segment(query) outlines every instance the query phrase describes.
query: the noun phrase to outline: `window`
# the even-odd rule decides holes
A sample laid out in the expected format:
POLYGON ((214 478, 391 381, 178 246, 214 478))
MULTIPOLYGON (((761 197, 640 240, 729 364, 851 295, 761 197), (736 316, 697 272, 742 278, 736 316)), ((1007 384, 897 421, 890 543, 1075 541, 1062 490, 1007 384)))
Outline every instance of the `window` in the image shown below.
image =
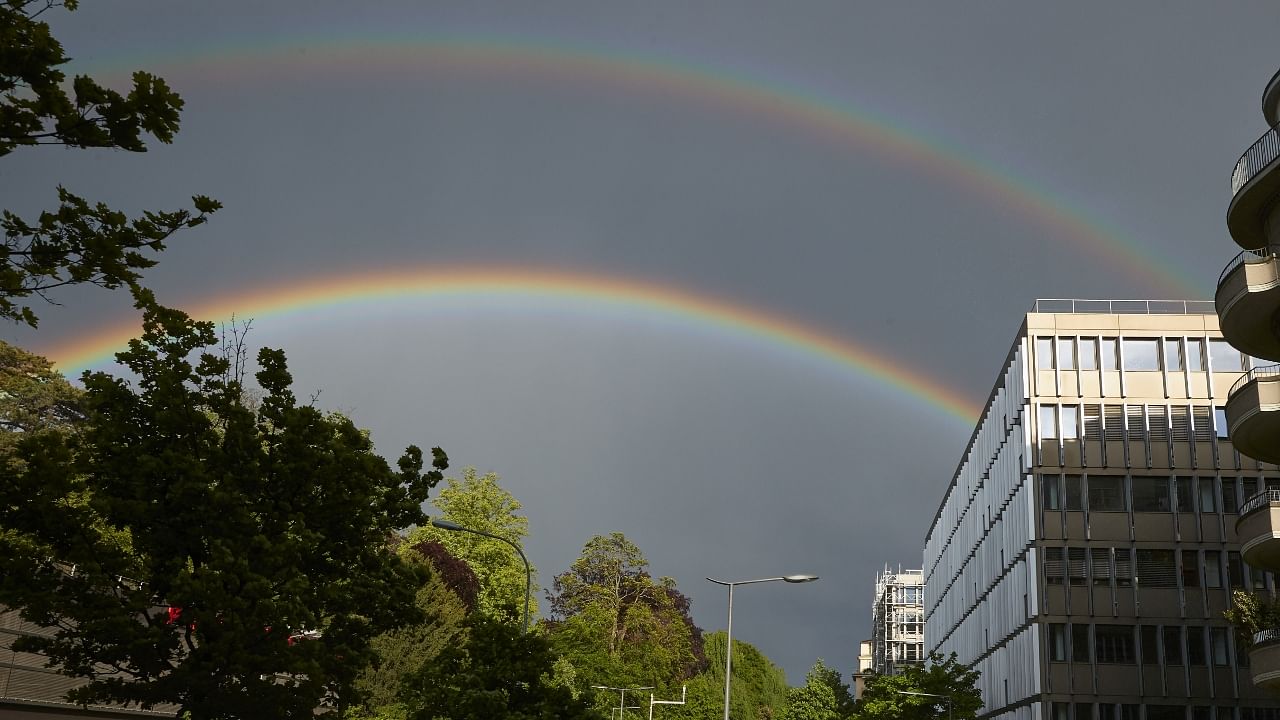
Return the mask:
POLYGON ((1039 410, 1040 428, 1040 433, 1041 439, 1054 439, 1058 437, 1056 415, 1056 407, 1049 405, 1042 405, 1039 410))
POLYGON ((1071 585, 1080 586, 1085 585, 1087 580, 1087 573, 1085 564, 1086 560, 1086 549, 1077 547, 1068 548, 1068 569, 1069 581, 1071 585))
POLYGON ((1103 370, 1117 370, 1119 366, 1118 357, 1118 342, 1117 338, 1102 338, 1100 345, 1100 356, 1103 370))
POLYGON ((1221 480, 1222 509, 1224 513, 1235 514, 1238 512, 1238 498, 1236 490, 1236 478, 1232 477, 1223 477, 1221 480))
POLYGON ((1158 354, 1159 348, 1157 339, 1152 338, 1124 338, 1122 342, 1123 348, 1124 371, 1160 371, 1160 366, 1158 354))
POLYGON ((1081 511, 1084 509, 1083 502, 1082 477, 1079 475, 1065 475, 1065 502, 1067 511, 1081 511))
POLYGON ((1166 626, 1163 630, 1163 639, 1164 659, 1165 665, 1183 665, 1182 639, 1181 626, 1166 626))
POLYGON ((1079 406, 1073 405, 1063 405, 1061 408, 1061 437, 1064 439, 1079 439, 1079 406))
POLYGON ((1199 338, 1187 339, 1186 354, 1186 361, 1187 369, 1193 371, 1201 371, 1205 370, 1204 355, 1204 340, 1199 338))
POLYGON ((1048 624, 1049 644, 1050 661, 1064 662, 1067 660, 1066 639, 1066 626, 1063 624, 1048 624))
POLYGON ((1244 356, 1224 340, 1217 338, 1209 338, 1209 357, 1211 369, 1218 372, 1238 372, 1246 369, 1244 363, 1244 356))
POLYGON ((1169 338, 1164 341, 1164 354, 1165 366, 1168 371, 1182 371, 1184 366, 1181 340, 1169 338))
POLYGON ((1192 497, 1193 493, 1191 479, 1184 477, 1178 477, 1175 481, 1175 492, 1178 512, 1194 512, 1192 497))
POLYGON ((1210 631, 1211 649, 1213 662, 1213 666, 1224 667, 1229 664, 1228 657, 1228 651, 1227 628, 1219 627, 1211 627, 1210 631))
POLYGON ((1214 421, 1217 439, 1228 439, 1228 427, 1224 407, 1214 407, 1214 421))
POLYGON ((1110 552, 1110 548, 1090 548, 1090 559, 1093 582, 1094 585, 1105 586, 1109 586, 1112 574, 1110 552))
POLYGON ((1048 547, 1044 549, 1046 582, 1052 585, 1059 585, 1063 584, 1065 575, 1065 552, 1064 548, 1058 547, 1048 547))
POLYGON ((1090 511, 1115 512, 1125 512, 1123 485, 1123 478, 1116 476, 1105 476, 1091 475, 1088 479, 1088 489, 1089 507, 1090 511))
POLYGON ((1137 570, 1139 587, 1170 588, 1177 588, 1177 573, 1175 567, 1174 552, 1170 550, 1137 549, 1137 570))
POLYGON ((1186 628, 1187 640, 1187 664, 1191 666, 1206 666, 1207 660, 1205 642, 1204 628, 1199 626, 1191 626, 1186 628))
POLYGON ((1076 366, 1075 359, 1075 339, 1060 337, 1056 339, 1057 347, 1057 358, 1058 368, 1062 370, 1074 370, 1076 366))
POLYGON ((1051 338, 1038 337, 1035 342, 1036 352, 1037 368, 1041 370, 1052 370, 1054 361, 1053 346, 1053 342, 1051 338))
POLYGON ((1243 571, 1240 554, 1233 551, 1227 553, 1227 568, 1229 585, 1232 589, 1245 587, 1243 576, 1243 571))
POLYGON ((1221 560, 1219 551, 1213 550, 1206 550, 1204 554, 1205 588, 1222 588, 1222 583, 1221 560))
POLYGON ((1179 705, 1158 705, 1148 704, 1146 707, 1146 716, 1147 720, 1184 720, 1186 711, 1185 706, 1179 705))
POLYGON ((1214 490, 1213 478, 1198 478, 1200 512, 1208 514, 1217 512, 1217 494, 1214 490))
POLYGON ((1134 640, 1134 628, 1130 625, 1100 625, 1095 626, 1095 654, 1097 663, 1134 664, 1136 660, 1136 656, 1134 640))
POLYGON ((1080 338, 1078 347, 1079 357, 1079 368, 1082 370, 1096 370, 1098 367, 1097 355, 1098 351, 1098 342, 1097 338, 1091 337, 1080 338))
POLYGON ((1078 702, 1074 704, 1074 720, 1093 720, 1093 703, 1088 703, 1078 702))
POLYGON ((1085 624, 1071 624, 1071 631, 1072 659, 1075 662, 1091 662, 1089 625, 1085 624))
POLYGON ((1132 486, 1132 507, 1135 512, 1169 512, 1172 510, 1168 477, 1151 477, 1135 476, 1131 478, 1132 486))
POLYGON ((1133 569, 1130 552, 1130 548, 1114 548, 1115 577, 1117 586, 1122 587, 1127 587, 1131 586, 1133 578, 1133 569))
POLYGON ((1058 475, 1041 474, 1040 479, 1041 493, 1043 500, 1043 509, 1048 510, 1062 510, 1061 477, 1058 475))
POLYGON ((1142 659, 1143 664, 1158 664, 1160 655, 1158 649, 1158 628, 1153 625, 1142 625, 1140 628, 1142 659))
POLYGON ((1182 565, 1181 570, 1183 587, 1188 588, 1199 587, 1200 583, 1199 581, 1200 577, 1198 565, 1198 552, 1194 550, 1181 550, 1181 559, 1182 565))

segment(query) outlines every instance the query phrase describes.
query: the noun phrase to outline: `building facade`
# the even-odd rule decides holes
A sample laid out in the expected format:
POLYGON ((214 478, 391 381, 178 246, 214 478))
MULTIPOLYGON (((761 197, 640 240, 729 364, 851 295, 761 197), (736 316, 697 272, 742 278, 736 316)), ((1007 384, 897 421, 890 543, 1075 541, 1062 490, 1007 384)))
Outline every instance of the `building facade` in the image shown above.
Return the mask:
POLYGON ((896 675, 907 665, 920 664, 924 658, 923 646, 924 612, 923 600, 924 584, 922 570, 904 570, 900 568, 895 572, 885 565, 884 570, 877 574, 872 610, 871 672, 883 675, 896 675))
MULTIPOLYGON (((1263 92, 1263 114, 1268 129, 1241 157, 1232 172, 1227 224, 1230 235, 1242 249, 1222 270, 1215 293, 1215 304, 1224 338, 1241 351, 1273 363, 1280 362, 1280 209, 1280 97, 1280 73, 1275 74, 1263 92)), ((1246 456, 1271 463, 1280 462, 1280 364, 1257 365, 1231 387, 1224 407, 1228 434, 1236 448, 1246 456)), ((1260 488, 1260 494, 1248 499, 1236 526, 1245 562, 1273 571, 1280 571, 1280 490, 1260 488)), ((1263 628, 1253 636, 1249 656, 1253 682, 1274 692, 1280 692, 1280 628, 1263 628)), ((1273 589, 1266 589, 1265 600, 1274 600, 1273 589)))
POLYGON ((1244 500, 1280 478, 1277 467, 1240 454, 1227 436, 1226 403, 1230 390, 1254 362, 1223 340, 1212 303, 1133 301, 1038 301, 1025 318, 927 535, 924 556, 926 650, 951 654, 980 671, 985 717, 1050 720, 1256 720, 1280 717, 1280 702, 1252 686, 1247 661, 1224 618, 1232 588, 1274 588, 1272 575, 1242 560, 1235 522, 1244 500))

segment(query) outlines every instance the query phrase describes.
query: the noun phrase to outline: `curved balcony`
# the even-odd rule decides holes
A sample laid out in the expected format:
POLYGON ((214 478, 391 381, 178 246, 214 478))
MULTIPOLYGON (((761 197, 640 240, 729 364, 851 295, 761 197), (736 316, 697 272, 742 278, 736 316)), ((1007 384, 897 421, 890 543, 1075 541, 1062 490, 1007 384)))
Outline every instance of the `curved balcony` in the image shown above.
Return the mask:
POLYGON ((1220 274, 1215 295, 1215 305, 1223 335, 1233 346, 1251 356, 1280 362, 1280 329, 1274 321, 1280 314, 1280 244, 1238 253, 1220 274))
POLYGON ((1272 200, 1280 190, 1280 173, 1276 172, 1277 165, 1276 160, 1280 158, 1280 133, 1275 126, 1265 132, 1241 157, 1234 168, 1231 179, 1232 197, 1227 213, 1227 224, 1229 232, 1237 244, 1246 249, 1261 247, 1268 243, 1265 213, 1270 209, 1272 200))
POLYGON ((1236 522, 1236 531, 1241 544, 1241 555, 1251 567, 1268 569, 1274 572, 1280 571, 1280 490, 1263 490, 1250 498, 1241 506, 1239 516, 1236 522))
POLYGON ((1250 668, 1253 685, 1268 690, 1275 690, 1280 689, 1280 629, 1268 629, 1255 634, 1253 644, 1249 651, 1250 668))
POLYGON ((1225 411, 1230 440, 1238 451, 1252 458, 1269 463, 1280 463, 1280 364, 1252 369, 1233 385, 1229 393, 1225 411))
POLYGON ((1262 104, 1264 116, 1268 124, 1274 126, 1280 122, 1280 70, 1272 76, 1264 91, 1262 104))

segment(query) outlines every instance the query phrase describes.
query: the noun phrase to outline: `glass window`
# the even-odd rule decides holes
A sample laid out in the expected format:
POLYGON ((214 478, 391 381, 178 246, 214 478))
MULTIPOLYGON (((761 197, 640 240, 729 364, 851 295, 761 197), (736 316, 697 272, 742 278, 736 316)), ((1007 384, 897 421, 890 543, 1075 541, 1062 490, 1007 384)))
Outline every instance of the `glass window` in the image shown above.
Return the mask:
POLYGON ((1065 662, 1067 660, 1066 639, 1066 628, 1065 624, 1051 624, 1048 626, 1049 634, 1049 649, 1051 661, 1065 662))
POLYGON ((1190 588, 1199 587, 1199 583, 1200 575, 1198 565, 1198 552, 1194 550, 1181 550, 1181 560, 1182 564, 1181 569, 1183 587, 1190 588))
POLYGON ((1094 585, 1109 586, 1112 573, 1110 553, 1110 548, 1090 548, 1090 561, 1094 585))
POLYGON ((1185 706, 1179 705, 1158 705, 1148 704, 1146 707, 1146 716, 1147 720, 1185 720, 1185 706))
POLYGON ((1218 550, 1205 550, 1204 555, 1205 587, 1210 588, 1222 588, 1221 558, 1218 550))
POLYGON ((1091 511, 1119 512, 1125 511, 1123 487, 1123 478, 1116 476, 1107 476, 1091 475, 1088 479, 1088 487, 1089 507, 1091 511))
POLYGON ((1132 480, 1132 507, 1135 512, 1168 512, 1172 511, 1168 477, 1153 477, 1133 476, 1132 480))
POLYGON ((1136 704, 1121 704, 1119 707, 1119 720, 1139 720, 1140 705, 1136 704))
POLYGON ((1208 514, 1218 512, 1216 501, 1217 497, 1212 478, 1198 478, 1200 512, 1208 514))
POLYGON ((1235 372, 1245 369, 1243 357, 1241 353, 1224 340, 1219 338, 1209 338, 1209 358, 1212 370, 1219 372, 1235 372))
POLYGON ((1056 407, 1051 405, 1042 405, 1039 410, 1040 428, 1040 435, 1042 439, 1054 439, 1058 437, 1057 428, 1056 411, 1056 407))
POLYGON ((1074 705, 1074 720, 1093 720, 1093 703, 1077 702, 1074 705))
POLYGON ((1164 343, 1164 359, 1166 369, 1170 371, 1182 371, 1184 366, 1182 348, 1182 340, 1173 338, 1167 338, 1164 343))
POLYGON ((1238 500, 1236 484, 1236 478, 1232 477, 1223 477, 1221 480, 1222 509, 1224 513, 1235 514, 1238 512, 1238 500))
POLYGON ((1128 371, 1147 371, 1160 370, 1158 341, 1153 338, 1124 338, 1123 343, 1124 369, 1128 371))
POLYGON ((1084 508, 1083 503, 1082 476, 1078 475, 1067 475, 1065 478, 1065 497, 1066 509, 1069 511, 1082 511, 1084 508))
POLYGON ((1046 583, 1053 585, 1060 585, 1064 583, 1065 571, 1065 552, 1064 548, 1058 547, 1048 547, 1044 549, 1046 583))
POLYGON ((1191 666, 1205 666, 1207 663, 1207 658, 1205 644, 1204 628, 1199 626, 1190 626, 1186 628, 1187 646, 1187 664, 1191 666))
POLYGON ((1166 665, 1182 665, 1183 661, 1181 630, 1181 626, 1166 626, 1163 631, 1163 638, 1164 660, 1166 665))
POLYGON ((1098 663, 1134 664, 1136 660, 1136 656, 1134 640, 1134 628, 1130 625, 1100 625, 1095 626, 1095 655, 1098 663))
POLYGON ((1210 630, 1211 648, 1213 661, 1214 666, 1224 667, 1229 664, 1228 657, 1228 653, 1227 628, 1219 627, 1212 627, 1210 630))
POLYGON ((1043 500, 1043 508, 1046 510, 1062 510, 1061 483, 1061 477, 1057 475, 1042 474, 1040 476, 1041 493, 1043 500))
POLYGON ((1078 346, 1079 366, 1080 370, 1094 370, 1098 369, 1098 362, 1097 358, 1098 348, 1098 342, 1097 338, 1091 337, 1080 338, 1078 346))
POLYGON ((1143 664, 1158 664, 1160 655, 1158 649, 1158 628, 1153 625, 1142 625, 1140 629, 1141 640, 1142 660, 1143 664))
POLYGON ((1038 337, 1035 342, 1036 350, 1037 368, 1041 370, 1052 370, 1054 361, 1053 346, 1053 342, 1051 338, 1038 337))
POLYGON ((1173 550, 1138 549, 1136 553, 1137 557, 1138 587, 1176 588, 1178 575, 1173 550))
POLYGON ((1073 405, 1063 405, 1061 408, 1061 437, 1064 439, 1079 439, 1079 414, 1080 410, 1079 406, 1073 405))
POLYGON ((1186 365, 1188 369, 1192 371, 1202 371, 1205 369, 1204 358, 1204 340, 1199 338, 1187 339, 1186 365))
POLYGON ((1214 407, 1214 415, 1216 435, 1218 439, 1228 439, 1228 427, 1224 407, 1214 407))
POLYGON ((1127 587, 1131 586, 1133 577, 1133 567, 1131 559, 1130 548, 1114 548, 1115 577, 1117 586, 1122 587, 1127 587))
POLYGON ((1087 584, 1086 553, 1086 548, 1074 547, 1068 549, 1068 569, 1069 581, 1071 585, 1081 586, 1087 584))
POLYGON ((1103 370, 1117 370, 1119 366, 1118 359, 1118 342, 1117 338, 1102 338, 1100 345, 1100 356, 1103 370))
POLYGON ((1075 339, 1060 337, 1056 339, 1058 368, 1062 370, 1074 370, 1076 365, 1075 362, 1075 339))
POLYGON ((1233 551, 1227 553, 1227 564, 1228 580, 1230 588, 1244 588, 1243 569, 1240 554, 1233 551))
POLYGON ((1076 662, 1091 662, 1089 625, 1080 623, 1071 625, 1072 660, 1076 662))
POLYGON ((1177 506, 1177 512, 1193 512, 1192 489, 1191 478, 1180 477, 1175 479, 1175 487, 1177 506))
POLYGON ((1052 703, 1052 720, 1070 720, 1070 707, 1069 703, 1057 702, 1052 703))

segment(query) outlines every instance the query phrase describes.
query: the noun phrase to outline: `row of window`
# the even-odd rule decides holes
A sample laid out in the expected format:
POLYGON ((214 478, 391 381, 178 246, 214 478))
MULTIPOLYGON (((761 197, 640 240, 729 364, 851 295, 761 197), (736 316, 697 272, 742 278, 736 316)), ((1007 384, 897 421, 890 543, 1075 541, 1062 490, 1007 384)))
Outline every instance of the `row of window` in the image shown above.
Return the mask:
POLYGON ((1039 408, 1039 435, 1041 439, 1141 440, 1148 437, 1157 441, 1191 441, 1209 441, 1211 437, 1228 438, 1225 407, 1213 407, 1213 423, 1209 419, 1209 408, 1205 406, 1129 404, 1125 405, 1071 404, 1041 404, 1039 408))
POLYGON ((1094 709, 1097 710, 1096 720, 1144 720, 1140 710, 1145 706, 1145 720, 1280 720, 1280 709, 1220 706, 1216 708, 1204 706, 1168 705, 1151 705, 1100 703, 1070 703, 1054 702, 1052 706, 1050 720, 1095 720, 1094 709))
POLYGON ((1045 547, 1044 552, 1045 581, 1049 585, 1092 585, 1130 587, 1136 582, 1142 588, 1249 588, 1255 590, 1266 590, 1270 572, 1244 565, 1238 552, 1227 551, 1225 561, 1221 550, 1187 550, 1112 548, 1108 547, 1045 547))
POLYGON ((1103 512, 1191 512, 1237 514, 1248 500, 1263 490, 1280 488, 1280 479, 1253 477, 1222 477, 1217 483, 1213 477, 1121 475, 1040 474, 1039 479, 1043 510, 1057 510, 1103 512))
POLYGON ((897 604, 923 604, 923 586, 901 586, 893 589, 893 602, 897 604))
POLYGON ((1041 370, 1113 370, 1122 369, 1126 371, 1204 371, 1211 367, 1216 372, 1246 371, 1254 364, 1253 359, 1237 350, 1221 338, 1089 337, 1036 337, 1035 342, 1036 367, 1041 370))
MULTIPOLYGON (((1142 664, 1202 667, 1226 667, 1230 665, 1230 629, 1225 627, 1186 626, 1174 625, 1170 626, 1117 624, 1050 623, 1047 628, 1050 661, 1110 664, 1142 664)), ((1236 664, 1244 664, 1248 656, 1241 651, 1236 664)))

